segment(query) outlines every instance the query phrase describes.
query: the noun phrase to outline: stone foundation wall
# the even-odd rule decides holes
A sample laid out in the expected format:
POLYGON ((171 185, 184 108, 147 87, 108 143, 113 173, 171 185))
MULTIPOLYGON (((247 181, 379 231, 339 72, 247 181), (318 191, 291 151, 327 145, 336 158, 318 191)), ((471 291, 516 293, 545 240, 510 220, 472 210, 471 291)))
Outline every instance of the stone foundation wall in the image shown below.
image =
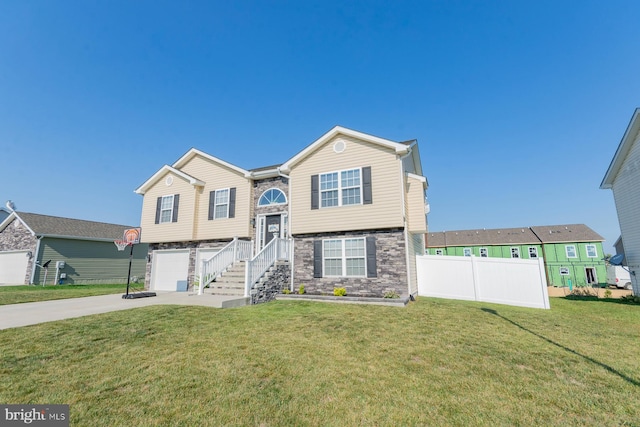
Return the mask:
POLYGON ((150 284, 151 274, 153 259, 153 251, 157 250, 178 249, 189 249, 188 287, 189 291, 193 289, 193 285, 197 271, 196 266, 196 261, 197 249, 221 249, 228 244, 232 240, 207 240, 205 241, 190 241, 180 242, 158 243, 150 243, 148 253, 145 276, 145 290, 149 290, 150 284))
POLYGON ((408 284, 406 260, 406 251, 404 233, 402 229, 387 229, 345 233, 329 233, 302 235, 294 236, 294 288, 304 285, 307 294, 316 295, 333 295, 334 288, 339 287, 345 288, 348 296, 373 297, 382 297, 386 292, 394 291, 402 297, 408 297, 408 284), (370 235, 376 238, 377 277, 372 278, 362 277, 330 277, 314 278, 314 240, 362 237, 369 237, 370 235))
POLYGON ((274 271, 273 271, 265 282, 261 284, 257 284, 251 291, 251 304, 256 304, 268 302, 274 300, 277 294, 281 292, 284 289, 288 289, 290 284, 291 272, 290 264, 286 261, 281 263, 276 263, 274 271))
POLYGON ((27 229, 21 221, 14 219, 0 234, 0 252, 5 251, 21 251, 26 250, 31 251, 32 255, 28 262, 25 274, 24 284, 29 284, 31 277, 31 273, 33 269, 33 264, 36 260, 38 255, 36 252, 37 244, 38 239, 27 229))

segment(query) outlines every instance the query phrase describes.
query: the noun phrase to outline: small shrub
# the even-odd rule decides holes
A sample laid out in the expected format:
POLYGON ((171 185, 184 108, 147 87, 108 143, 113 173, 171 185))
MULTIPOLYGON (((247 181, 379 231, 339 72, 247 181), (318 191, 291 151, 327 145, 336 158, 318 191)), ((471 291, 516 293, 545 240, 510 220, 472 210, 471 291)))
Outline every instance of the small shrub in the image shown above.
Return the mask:
POLYGON ((303 295, 301 294, 305 294, 305 287, 302 283, 302 286, 301 284, 298 290, 298 294, 303 295))
POLYGON ((389 290, 384 293, 383 298, 393 299, 400 298, 400 295, 394 290, 389 290))
POLYGON ((344 288, 334 288, 333 294, 335 295, 333 296, 346 296, 346 289, 344 288))
POLYGON ((612 294, 611 290, 607 289, 608 290, 605 290, 604 294, 604 298, 611 298, 612 294))
POLYGON ((288 289, 283 289, 282 292, 284 294, 291 294, 291 291, 288 289))

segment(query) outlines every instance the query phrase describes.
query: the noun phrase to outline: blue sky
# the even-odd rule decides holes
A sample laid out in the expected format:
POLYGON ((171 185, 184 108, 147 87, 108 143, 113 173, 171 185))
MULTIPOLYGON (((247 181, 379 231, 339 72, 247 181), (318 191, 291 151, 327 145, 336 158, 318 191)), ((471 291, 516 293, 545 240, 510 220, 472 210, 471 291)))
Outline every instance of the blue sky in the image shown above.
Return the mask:
POLYGON ((429 227, 433 231, 574 223, 586 223, 606 238, 606 252, 620 233, 612 195, 598 187, 632 114, 640 104, 640 39, 637 35, 638 1, 298 1, 174 2, 152 1, 44 1, 6 0, 0 3, 0 151, 2 155, 0 200, 12 199, 20 211, 134 225, 139 223, 142 197, 132 191, 165 164, 171 164, 193 146, 246 169, 284 162, 336 124, 393 140, 418 139, 429 185, 429 227))

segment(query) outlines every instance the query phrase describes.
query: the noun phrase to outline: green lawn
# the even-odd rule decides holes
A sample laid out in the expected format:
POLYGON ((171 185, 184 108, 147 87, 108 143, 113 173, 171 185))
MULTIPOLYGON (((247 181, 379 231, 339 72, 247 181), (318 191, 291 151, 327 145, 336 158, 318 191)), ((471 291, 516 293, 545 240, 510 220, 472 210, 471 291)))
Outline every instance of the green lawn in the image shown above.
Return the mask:
MULTIPOLYGON (((126 292, 126 284, 101 284, 99 285, 51 285, 45 286, 33 285, 27 286, 23 285, 19 286, 0 286, 0 305, 61 299, 120 293, 126 292)), ((141 285, 136 284, 136 286, 141 287, 141 285)))
POLYGON ((640 306, 607 301, 580 301, 554 298, 551 310, 528 309, 481 303, 421 298, 406 308, 284 301, 243 308, 222 310, 202 307, 155 306, 40 325, 0 331, 0 403, 70 403, 72 426, 196 426, 217 425, 294 426, 523 425, 637 425, 640 419, 640 356, 640 306))

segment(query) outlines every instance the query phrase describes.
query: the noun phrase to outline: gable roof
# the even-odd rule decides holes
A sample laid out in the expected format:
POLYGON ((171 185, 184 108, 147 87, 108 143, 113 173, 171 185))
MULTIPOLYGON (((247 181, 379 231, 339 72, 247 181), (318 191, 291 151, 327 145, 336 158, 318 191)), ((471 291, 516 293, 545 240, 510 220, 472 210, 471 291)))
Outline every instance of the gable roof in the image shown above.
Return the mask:
POLYGON ((284 173, 289 173, 292 167, 312 153, 320 146, 339 134, 347 136, 367 142, 389 148, 394 149, 396 153, 402 155, 410 152, 410 145, 413 141, 406 143, 399 143, 339 126, 336 126, 327 132, 293 157, 280 166, 280 170, 284 173))
POLYGON ((154 185, 166 172, 171 172, 184 179, 192 185, 197 186, 204 186, 204 182, 168 165, 165 165, 139 187, 133 192, 144 195, 148 189, 154 185))
POLYGON ((249 171, 222 160, 195 148, 192 148, 186 153, 172 165, 174 168, 178 169, 182 167, 190 160, 194 157, 199 156, 226 167, 239 173, 247 177, 249 176, 249 171))
POLYGON ((569 225, 541 226, 517 228, 459 230, 427 233, 426 247, 430 248, 435 247, 455 246, 508 245, 573 242, 584 242, 605 241, 602 237, 584 224, 573 224, 569 225))
POLYGON ((634 113, 626 130, 601 183, 600 188, 603 189, 611 189, 614 181, 622 166, 626 157, 630 151, 635 141, 637 141, 640 134, 640 108, 637 108, 634 113))
POLYGON ((584 242, 605 241, 603 237, 587 226, 583 224, 569 224, 565 225, 541 226, 532 226, 531 229, 543 243, 584 242))
POLYGON ((59 217, 15 211, 0 224, 0 231, 4 230, 14 219, 18 220, 24 224, 34 236, 73 238, 74 239, 111 241, 122 238, 124 230, 133 227, 128 225, 122 225, 59 217))

